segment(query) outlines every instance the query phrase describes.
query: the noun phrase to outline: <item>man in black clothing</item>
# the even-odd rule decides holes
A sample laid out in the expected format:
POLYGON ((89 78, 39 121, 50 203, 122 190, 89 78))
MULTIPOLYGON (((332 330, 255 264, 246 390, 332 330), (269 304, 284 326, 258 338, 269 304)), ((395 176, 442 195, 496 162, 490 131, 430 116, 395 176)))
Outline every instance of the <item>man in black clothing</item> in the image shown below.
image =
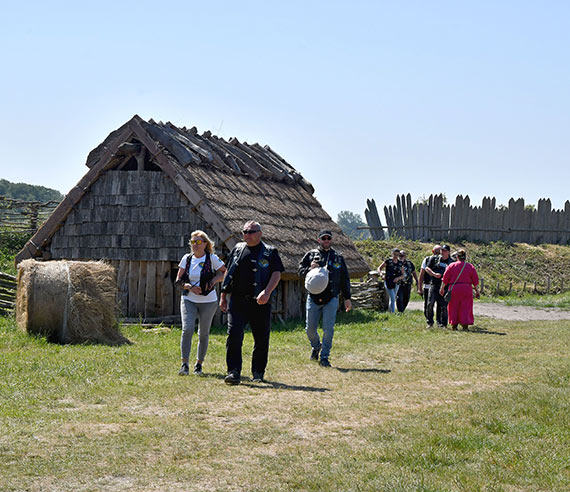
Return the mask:
POLYGON ((220 309, 228 314, 228 337, 226 343, 226 359, 228 374, 225 379, 225 383, 233 385, 240 383, 242 364, 242 347, 246 323, 250 324, 254 340, 254 347, 252 357, 253 382, 262 382, 267 364, 271 319, 271 309, 270 296, 279 283, 284 268, 276 248, 261 242, 262 233, 260 224, 254 221, 248 221, 243 228, 244 242, 236 245, 229 254, 227 263, 228 267, 222 285, 220 300, 220 309), (228 303, 227 294, 231 294, 228 303))
POLYGON ((402 250, 400 252, 400 260, 402 261, 405 274, 404 278, 401 282, 396 297, 396 303, 397 311, 401 313, 404 312, 409 302, 409 301, 414 278, 417 286, 419 281, 416 273, 414 264, 411 260, 407 259, 407 255, 406 251, 402 250))
POLYGON ((441 255, 433 255, 428 261, 425 270, 431 277, 426 315, 427 319, 428 327, 433 326, 434 320, 434 304, 437 303, 436 318, 439 327, 445 328, 448 322, 447 303, 444 298, 439 292, 441 285, 443 275, 448 265, 454 261, 450 256, 450 247, 444 244, 441 249, 441 255))
MULTIPOLYGON (((434 245, 432 249, 432 255, 425 257, 422 262, 418 282, 418 294, 423 298, 424 302, 424 306, 423 311, 427 321, 428 318, 427 309, 429 294, 429 289, 431 281, 431 276, 426 271, 427 262, 430 260, 431 256, 435 255, 439 256, 441 253, 441 245, 434 245)), ((433 306, 432 308, 432 319, 433 317, 433 306)))

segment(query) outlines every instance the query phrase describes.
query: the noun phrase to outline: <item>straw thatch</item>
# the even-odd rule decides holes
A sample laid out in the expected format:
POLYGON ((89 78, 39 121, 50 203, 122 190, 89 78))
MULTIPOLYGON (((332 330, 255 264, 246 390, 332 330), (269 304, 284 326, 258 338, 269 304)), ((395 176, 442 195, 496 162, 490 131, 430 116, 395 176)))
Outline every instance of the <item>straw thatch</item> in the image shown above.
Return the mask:
POLYGON ((102 262, 59 261, 43 262, 26 260, 18 264, 16 310, 16 318, 19 327, 28 333, 45 336, 51 341, 59 343, 100 343, 117 345, 129 342, 118 332, 116 301, 117 288, 114 268, 102 262))

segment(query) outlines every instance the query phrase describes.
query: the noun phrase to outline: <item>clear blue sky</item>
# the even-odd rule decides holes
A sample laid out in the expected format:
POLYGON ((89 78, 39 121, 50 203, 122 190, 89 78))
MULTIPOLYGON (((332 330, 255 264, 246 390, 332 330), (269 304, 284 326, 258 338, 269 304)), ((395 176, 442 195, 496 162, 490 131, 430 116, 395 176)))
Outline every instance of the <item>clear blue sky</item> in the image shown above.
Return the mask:
POLYGON ((84 165, 88 152, 134 114, 239 139, 270 145, 316 186, 316 196, 334 219, 341 209, 363 214, 367 198, 374 198, 379 205, 394 204, 396 194, 411 192, 413 199, 443 191, 451 201, 458 194, 468 194, 476 205, 485 196, 495 196, 500 204, 518 196, 535 205, 540 197, 549 197, 559 209, 570 196, 570 1, 480 0, 473 2, 441 1, 249 1, 203 2, 181 1, 35 1, 2 3, 0 22, 2 76, 0 80, 0 178, 46 186, 67 193, 88 170, 84 165))

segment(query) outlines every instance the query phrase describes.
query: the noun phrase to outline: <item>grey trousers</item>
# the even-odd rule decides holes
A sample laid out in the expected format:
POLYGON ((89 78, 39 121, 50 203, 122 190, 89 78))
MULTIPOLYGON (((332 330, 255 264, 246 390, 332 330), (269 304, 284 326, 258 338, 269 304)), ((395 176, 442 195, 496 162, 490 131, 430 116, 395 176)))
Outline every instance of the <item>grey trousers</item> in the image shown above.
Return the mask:
POLYGON ((196 319, 199 321, 198 328, 198 332, 199 338, 197 350, 197 360, 204 361, 208 346, 211 325, 218 306, 218 302, 196 303, 185 299, 181 296, 181 315, 182 323, 181 346, 181 355, 182 359, 189 359, 194 328, 196 319))

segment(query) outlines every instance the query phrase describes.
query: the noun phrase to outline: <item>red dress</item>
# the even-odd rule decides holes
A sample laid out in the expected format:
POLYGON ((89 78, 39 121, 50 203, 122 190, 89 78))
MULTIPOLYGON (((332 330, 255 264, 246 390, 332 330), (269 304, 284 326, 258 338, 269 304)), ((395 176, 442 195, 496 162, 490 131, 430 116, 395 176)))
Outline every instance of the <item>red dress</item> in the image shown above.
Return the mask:
POLYGON ((473 307, 473 292, 472 287, 479 284, 478 274, 472 264, 461 261, 456 261, 447 267, 443 276, 443 283, 451 287, 457 278, 459 276, 458 280, 453 287, 451 299, 447 306, 449 323, 452 325, 470 325, 474 324, 473 307), (460 276, 459 275, 464 265, 465 266, 460 276))

